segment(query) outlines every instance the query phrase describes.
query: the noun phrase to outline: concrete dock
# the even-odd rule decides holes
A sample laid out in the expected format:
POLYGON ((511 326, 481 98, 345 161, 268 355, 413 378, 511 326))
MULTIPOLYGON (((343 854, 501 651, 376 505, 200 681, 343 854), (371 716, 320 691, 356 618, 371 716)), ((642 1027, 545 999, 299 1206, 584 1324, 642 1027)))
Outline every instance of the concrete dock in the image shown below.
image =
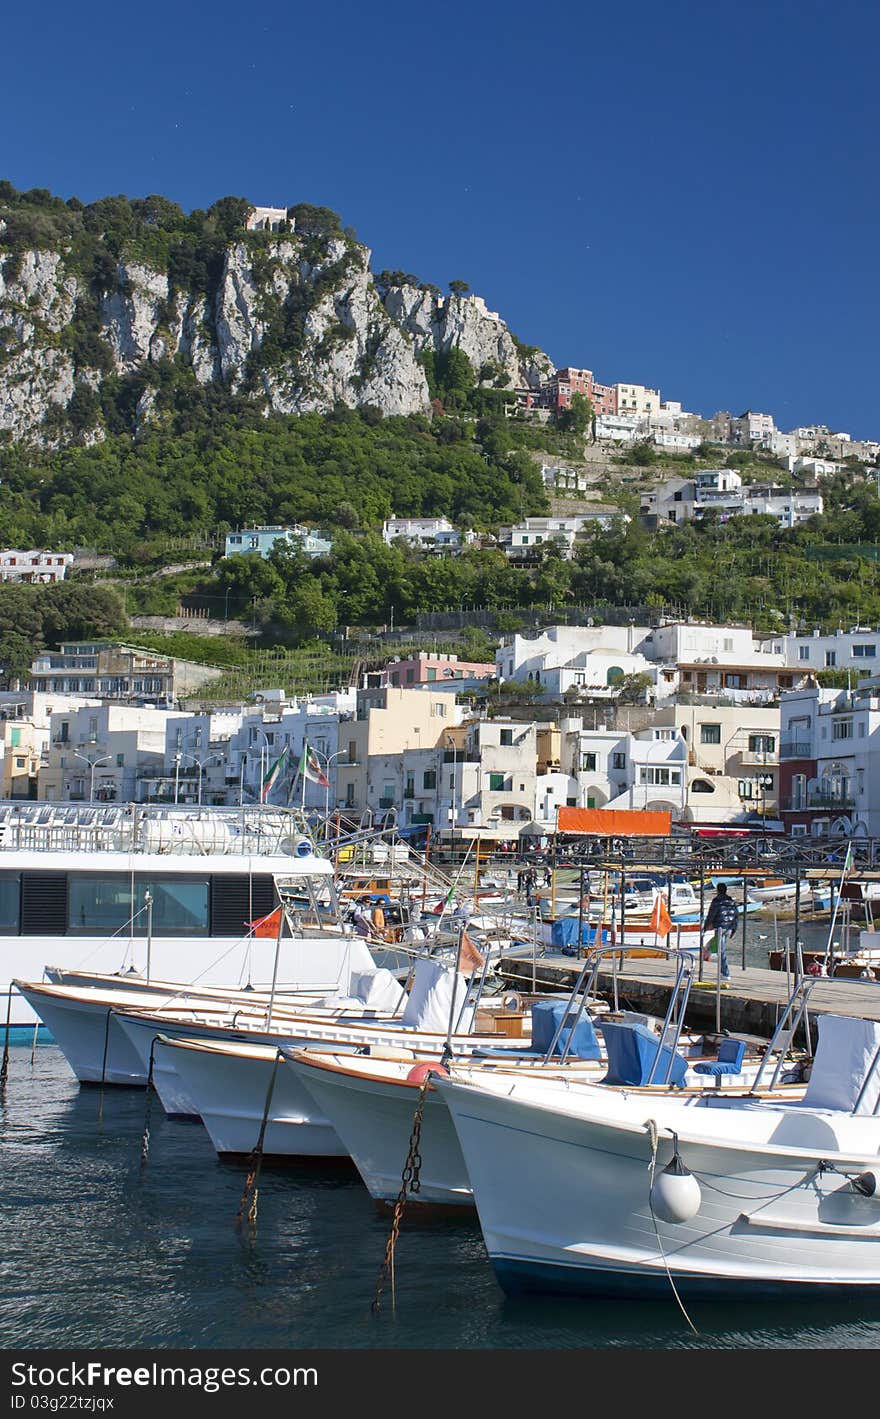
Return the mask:
MULTIPOLYGON (((772 1035, 794 983, 784 972, 752 967, 743 969, 731 964, 732 977, 720 994, 720 1026, 733 1034, 745 1034, 767 1039, 772 1035)), ((676 963, 670 959, 636 958, 619 962, 616 974, 619 1007, 665 1017, 676 973, 676 963)), ((808 1010, 814 1044, 816 1039, 815 1020, 825 1012, 880 1021, 880 981, 819 978, 810 994, 808 1010)), ((506 958, 497 968, 498 973, 511 987, 525 991, 547 991, 566 992, 573 988, 584 962, 549 952, 535 960, 506 958)), ((693 983, 685 1015, 685 1024, 695 1029, 716 1029, 717 993, 712 965, 705 964, 703 984, 693 983)), ((613 1001, 614 982, 610 962, 599 971, 598 993, 609 1002, 613 1001)))

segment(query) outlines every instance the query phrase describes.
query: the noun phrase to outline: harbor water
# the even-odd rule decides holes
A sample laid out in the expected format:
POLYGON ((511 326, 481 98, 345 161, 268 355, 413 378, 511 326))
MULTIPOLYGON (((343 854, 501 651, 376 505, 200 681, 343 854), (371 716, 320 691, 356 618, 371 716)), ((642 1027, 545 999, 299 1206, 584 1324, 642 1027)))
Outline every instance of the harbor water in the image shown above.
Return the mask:
POLYGON ((389 1231, 389 1217, 378 1212, 355 1173, 346 1166, 292 1167, 261 1172, 255 1240, 235 1229, 245 1169, 218 1161, 201 1124, 166 1119, 155 1097, 150 1104, 148 1161, 141 1165, 147 1097, 143 1090, 79 1088, 55 1044, 12 1047, 0 1114, 2 1197, 0 1204, 0 1330, 5 1348, 294 1349, 380 1348, 493 1349, 643 1348, 858 1349, 880 1346, 880 1300, 689 1304, 695 1336, 674 1302, 590 1302, 542 1298, 508 1301, 495 1281, 475 1215, 459 1220, 404 1220, 396 1249, 396 1311, 386 1284, 378 1315, 370 1311, 389 1231))

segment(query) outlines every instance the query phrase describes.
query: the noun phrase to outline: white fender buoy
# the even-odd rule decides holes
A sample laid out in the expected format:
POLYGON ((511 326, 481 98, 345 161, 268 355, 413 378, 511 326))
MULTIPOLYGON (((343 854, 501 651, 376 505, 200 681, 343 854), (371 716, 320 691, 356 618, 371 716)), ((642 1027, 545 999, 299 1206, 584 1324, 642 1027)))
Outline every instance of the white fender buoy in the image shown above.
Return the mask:
POLYGON ((650 1191, 651 1206, 656 1217, 668 1223, 680 1223, 689 1220, 698 1212, 701 1202, 701 1191, 698 1181, 682 1161, 675 1137, 673 1157, 663 1170, 656 1175, 650 1191))

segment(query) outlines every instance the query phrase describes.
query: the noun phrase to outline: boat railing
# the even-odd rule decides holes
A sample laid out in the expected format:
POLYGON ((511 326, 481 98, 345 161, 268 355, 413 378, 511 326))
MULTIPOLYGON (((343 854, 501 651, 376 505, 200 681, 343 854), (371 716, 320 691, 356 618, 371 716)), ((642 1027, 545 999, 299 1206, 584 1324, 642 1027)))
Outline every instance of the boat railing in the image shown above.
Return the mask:
POLYGON ((655 1075, 662 1053, 662 1046, 667 1049, 666 1069, 662 1083, 669 1087, 673 1067, 680 1038, 693 978, 693 960, 679 952, 676 978, 671 992, 666 1014, 660 1034, 660 1045, 651 1066, 647 1082, 648 1085, 655 1083, 655 1075))
POLYGON ((793 1043, 798 1030, 806 1018, 810 994, 818 982, 818 978, 798 980, 777 1024, 776 1028, 762 1059, 749 1092, 755 1094, 762 1080, 768 1061, 773 1053, 777 1053, 778 1057, 769 1086, 771 1090, 776 1087, 782 1070, 786 1054, 793 1043))
MULTIPOLYGON (((880 1067, 880 1046, 878 1046, 871 1063, 866 1073, 852 1110, 852 1115, 858 1115, 862 1113, 861 1104, 866 1095, 869 1085, 880 1067)), ((870 1112, 871 1116, 877 1116, 880 1105, 880 1091, 878 1091, 876 1100, 870 1112)))
MULTIPOLYGON (((693 977, 693 963, 689 956, 674 948, 658 946, 657 950, 676 961, 677 971, 663 1023, 658 1035, 658 1047, 647 1082, 669 1085, 676 1052, 680 1039, 693 977), (664 1080, 656 1080, 655 1075, 664 1046, 668 1050, 664 1080)), ((559 1061, 564 1063, 568 1056, 577 1027, 587 1007, 589 999, 595 995, 602 963, 610 959, 613 969, 626 953, 626 947, 603 945, 588 955, 571 991, 566 1008, 562 1013, 541 1063, 549 1064, 558 1045, 564 1029, 569 1028, 568 1036, 560 1051, 559 1061)))
POLYGON ((303 838, 313 841, 304 817, 299 811, 255 805, 235 808, 124 804, 111 805, 42 804, 0 805, 0 851, 63 852, 97 853, 102 852, 149 853, 183 855, 236 855, 291 856, 303 838))

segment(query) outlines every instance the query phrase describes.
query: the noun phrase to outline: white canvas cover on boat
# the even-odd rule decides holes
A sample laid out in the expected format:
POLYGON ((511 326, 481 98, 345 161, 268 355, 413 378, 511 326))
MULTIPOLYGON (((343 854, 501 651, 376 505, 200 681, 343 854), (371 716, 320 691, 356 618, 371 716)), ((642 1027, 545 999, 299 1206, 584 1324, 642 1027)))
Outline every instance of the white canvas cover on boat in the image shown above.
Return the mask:
MULTIPOLYGON (((880 1023, 863 1019, 827 1014, 818 1017, 818 1043, 810 1077, 803 1100, 803 1107, 852 1111, 880 1044, 880 1023)), ((872 1113, 880 1097, 880 1066, 874 1073, 860 1105, 860 1113, 872 1113)))
MULTIPOLYGON (((347 952, 347 962, 350 973, 350 982, 355 973, 376 973, 378 968, 365 941, 361 937, 353 936, 348 943, 347 952)), ((352 995, 356 993, 349 983, 349 990, 352 995)))
MULTIPOLYGON (((438 961, 421 957, 416 963, 413 980, 402 1023, 406 1027, 445 1034, 448 1028, 451 1014, 453 1029, 469 1030, 469 1018, 458 1020, 467 994, 467 980, 438 961)), ((464 1013, 466 1017, 474 1014, 471 1010, 464 1013)))
POLYGON ((401 1002, 403 992, 401 984, 389 969, 374 969, 366 971, 352 971, 350 981, 351 996, 362 1002, 365 1008, 386 1011, 394 1011, 401 1002))

